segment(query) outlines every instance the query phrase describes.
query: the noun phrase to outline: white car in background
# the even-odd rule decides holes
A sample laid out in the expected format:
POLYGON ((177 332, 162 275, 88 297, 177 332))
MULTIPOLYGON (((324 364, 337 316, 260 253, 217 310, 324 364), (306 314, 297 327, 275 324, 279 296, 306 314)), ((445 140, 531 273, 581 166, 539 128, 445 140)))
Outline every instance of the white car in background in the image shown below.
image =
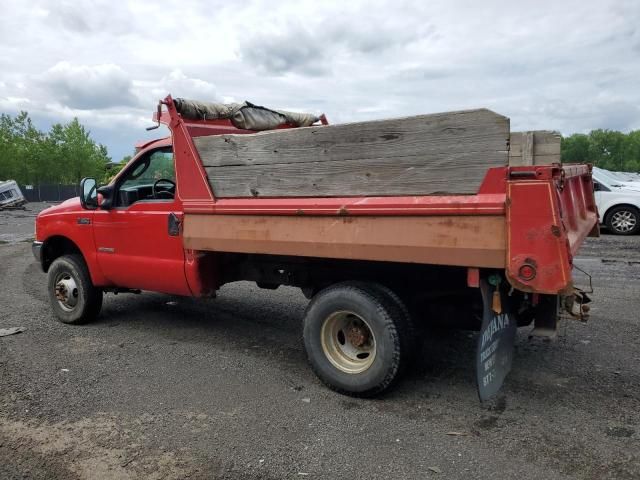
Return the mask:
POLYGON ((609 229, 612 233, 622 235, 630 235, 640 232, 640 181, 633 180, 633 175, 628 176, 594 167, 592 174, 594 183, 595 197, 601 223, 609 229))

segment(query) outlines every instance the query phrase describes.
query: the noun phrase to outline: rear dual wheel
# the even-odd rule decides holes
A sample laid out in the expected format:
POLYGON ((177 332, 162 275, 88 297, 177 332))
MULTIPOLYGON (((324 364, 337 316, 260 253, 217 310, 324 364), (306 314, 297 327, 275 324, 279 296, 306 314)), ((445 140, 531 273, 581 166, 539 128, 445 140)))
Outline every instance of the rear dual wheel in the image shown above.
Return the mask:
POLYGON ((310 364, 317 375, 327 386, 341 393, 354 396, 366 397, 378 394, 392 386, 409 361, 412 351, 413 332, 407 310, 397 296, 388 289, 378 284, 359 282, 344 282, 325 289, 315 295, 307 309, 304 322, 304 342, 310 364))

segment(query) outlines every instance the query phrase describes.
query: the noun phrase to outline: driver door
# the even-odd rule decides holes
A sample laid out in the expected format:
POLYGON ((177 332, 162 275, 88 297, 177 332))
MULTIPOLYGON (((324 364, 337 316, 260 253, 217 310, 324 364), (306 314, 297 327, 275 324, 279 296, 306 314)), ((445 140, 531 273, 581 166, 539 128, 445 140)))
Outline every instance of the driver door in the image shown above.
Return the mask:
POLYGON ((94 231, 98 262, 105 276, 117 287, 137 289, 184 295, 190 294, 184 271, 184 253, 180 228, 169 231, 170 216, 181 221, 183 215, 180 201, 176 197, 175 170, 171 148, 162 148, 147 152, 127 167, 127 171, 118 179, 113 192, 113 207, 109 210, 96 209, 94 217, 94 231))

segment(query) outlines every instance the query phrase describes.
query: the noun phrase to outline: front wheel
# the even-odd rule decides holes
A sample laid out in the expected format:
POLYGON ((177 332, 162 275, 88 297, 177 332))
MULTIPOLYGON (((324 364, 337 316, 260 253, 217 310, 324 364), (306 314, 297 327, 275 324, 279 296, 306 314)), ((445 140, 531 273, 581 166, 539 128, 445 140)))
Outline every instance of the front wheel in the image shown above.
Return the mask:
POLYGON ((86 323, 94 319, 99 313, 102 305, 103 293, 101 289, 95 287, 92 282, 86 265, 81 255, 67 255, 57 258, 51 265, 48 272, 48 294, 52 308, 61 322, 69 324, 79 324, 86 323))
POLYGON ((615 207, 607 214, 606 223, 611 232, 620 235, 631 235, 637 233, 640 229, 640 211, 632 206, 625 206, 623 205, 615 207))
POLYGON ((327 288, 316 295, 307 308, 304 323, 304 342, 310 364, 317 375, 327 386, 341 393, 353 396, 368 397, 381 393, 392 385, 405 365, 409 361, 411 330, 406 312, 399 303, 380 286, 358 282, 344 282, 327 288))

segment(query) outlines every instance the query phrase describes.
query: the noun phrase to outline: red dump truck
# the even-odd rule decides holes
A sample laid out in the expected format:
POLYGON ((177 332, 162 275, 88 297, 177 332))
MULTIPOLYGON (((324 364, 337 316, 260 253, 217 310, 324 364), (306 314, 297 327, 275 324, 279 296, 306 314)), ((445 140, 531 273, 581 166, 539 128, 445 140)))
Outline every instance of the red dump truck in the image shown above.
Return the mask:
POLYGON ((533 334, 552 336, 562 311, 584 319, 588 298, 572 284, 573 257, 587 236, 598 236, 598 223, 590 166, 559 164, 559 136, 545 132, 511 133, 508 118, 484 109, 330 126, 325 118, 270 110, 250 104, 224 106, 167 97, 159 103, 154 119, 169 126, 171 137, 142 144, 137 154, 108 185, 99 186, 94 179, 83 179, 81 196, 45 210, 37 217, 34 255, 48 274, 48 292, 54 314, 65 324, 85 323, 99 315, 104 293, 152 291, 195 297, 213 296, 224 283, 245 280, 271 290, 283 285, 299 287, 310 301, 303 320, 303 339, 311 366, 323 382, 340 393, 369 397, 389 388, 419 349, 421 326, 430 318, 479 330, 476 363, 479 398, 488 399, 497 392, 509 370, 517 327, 533 325, 533 334))

